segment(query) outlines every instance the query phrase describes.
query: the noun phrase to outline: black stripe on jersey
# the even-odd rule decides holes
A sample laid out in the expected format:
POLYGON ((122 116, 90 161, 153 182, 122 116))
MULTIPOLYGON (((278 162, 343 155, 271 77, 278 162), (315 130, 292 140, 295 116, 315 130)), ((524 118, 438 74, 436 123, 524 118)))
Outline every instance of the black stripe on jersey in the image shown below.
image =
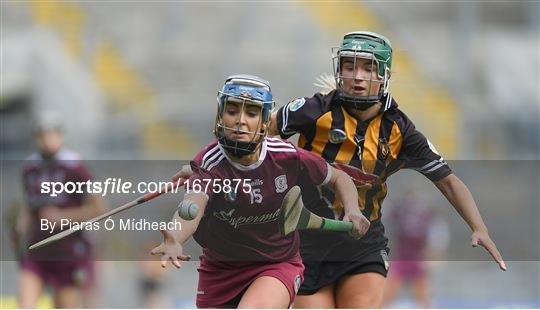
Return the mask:
POLYGON ((355 135, 354 139, 357 145, 357 147, 349 164, 350 165, 360 169, 362 169, 362 165, 361 160, 359 153, 363 151, 364 147, 365 138, 366 130, 368 124, 359 120, 358 120, 356 128, 355 135))
POLYGON ((385 170, 384 176, 381 176, 382 181, 385 182, 388 177, 401 169, 405 166, 405 161, 403 160, 396 159, 391 161, 390 161, 385 170))
POLYGON ((310 151, 312 150, 312 146, 313 136, 308 140, 305 135, 301 134, 300 135, 298 141, 298 147, 305 149, 306 151, 310 151))
POLYGON ((381 190, 381 186, 379 185, 375 185, 372 189, 368 190, 365 195, 365 201, 364 199, 365 205, 363 213, 369 220, 372 217, 371 214, 373 210, 373 197, 381 190))
MULTIPOLYGON (((334 162, 340 148, 343 143, 335 144, 328 141, 324 147, 321 157, 325 158, 329 162, 334 162)), ((344 131, 344 126, 345 118, 342 109, 332 109, 332 121, 330 131, 334 129, 338 129, 344 131)))
POLYGON ((377 142, 378 146, 377 157, 377 161, 375 167, 374 174, 378 175, 382 174, 386 167, 386 160, 391 156, 389 146, 388 144, 393 124, 393 120, 384 116, 381 120, 381 123, 379 131, 379 141, 377 142))
POLYGON ((392 117, 393 121, 393 126, 392 124, 391 132, 389 137, 389 141, 391 149, 393 155, 391 156, 392 160, 387 161, 386 169, 384 171, 380 176, 382 181, 386 181, 389 176, 401 169, 405 166, 405 161, 397 159, 403 145, 403 134, 399 128, 398 122, 395 121, 395 117, 392 117), (395 134, 395 136, 392 135, 395 134))
MULTIPOLYGON (((386 168, 386 161, 389 156, 391 156, 388 144, 393 124, 393 119, 384 116, 380 119, 379 134, 379 138, 377 142, 377 158, 374 169, 373 174, 381 176, 386 168)), ((377 194, 382 190, 381 186, 375 186, 366 193, 365 208, 365 212, 370 220, 379 218, 379 214, 372 214, 373 212, 380 213, 380 205, 381 197, 377 194)))
POLYGON ((311 151, 312 149, 312 143, 314 139, 316 132, 316 130, 311 131, 311 130, 305 134, 304 133, 300 134, 298 142, 298 146, 308 151, 311 151))

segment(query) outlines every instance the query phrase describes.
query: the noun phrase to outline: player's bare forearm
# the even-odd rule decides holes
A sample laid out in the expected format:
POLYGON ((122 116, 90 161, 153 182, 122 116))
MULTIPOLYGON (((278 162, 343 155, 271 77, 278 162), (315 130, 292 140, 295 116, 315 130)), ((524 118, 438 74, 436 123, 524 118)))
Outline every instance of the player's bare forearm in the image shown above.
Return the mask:
POLYGON ((330 188, 335 192, 338 199, 342 202, 345 212, 343 220, 352 222, 354 227, 350 234, 354 237, 358 239, 365 235, 369 229, 370 223, 368 219, 362 214, 358 206, 358 193, 353 181, 348 174, 338 169, 329 166, 331 170, 332 175, 327 185, 330 188))
POLYGON ((452 205, 473 231, 487 231, 487 227, 485 225, 472 195, 467 187, 458 177, 451 173, 450 175, 437 182, 436 185, 438 188, 452 205))
POLYGON ((196 216, 193 220, 183 220, 175 210, 172 220, 173 221, 180 222, 182 229, 180 230, 171 231, 172 234, 177 241, 182 244, 188 240, 195 232, 202 218, 207 203, 207 199, 205 195, 200 193, 195 194, 187 194, 184 196, 183 203, 195 203, 198 207, 198 212, 196 216))
POLYGON ((180 171, 179 171, 172 177, 172 181, 176 183, 177 183, 180 178, 189 179, 193 173, 192 169, 190 165, 183 165, 180 171))
POLYGON ((506 270, 506 265, 494 242, 492 241, 490 236, 474 200, 466 185, 457 177, 452 174, 435 183, 436 185, 443 194, 467 223, 473 231, 471 239, 471 245, 474 247, 480 245, 485 248, 498 264, 501 270, 506 270))
POLYGON ((191 237, 196 230, 204 213, 207 202, 207 196, 204 194, 198 193, 186 194, 181 204, 197 204, 199 211, 193 220, 185 220, 180 217, 177 210, 175 210, 172 220, 176 224, 171 227, 177 227, 176 223, 181 223, 181 229, 165 230, 160 230, 160 232, 163 236, 163 242, 158 246, 152 249, 150 253, 153 255, 161 255, 161 265, 164 269, 169 261, 177 268, 181 268, 181 261, 189 261, 192 257, 184 254, 182 245, 191 237))
POLYGON ((353 182, 349 176, 345 173, 338 169, 332 168, 332 176, 326 186, 332 189, 336 194, 338 199, 342 202, 345 212, 350 212, 358 210, 358 194, 355 186, 353 182))
POLYGON ((268 135, 273 136, 279 135, 279 133, 277 121, 277 111, 275 111, 271 113, 271 115, 268 131, 268 135))

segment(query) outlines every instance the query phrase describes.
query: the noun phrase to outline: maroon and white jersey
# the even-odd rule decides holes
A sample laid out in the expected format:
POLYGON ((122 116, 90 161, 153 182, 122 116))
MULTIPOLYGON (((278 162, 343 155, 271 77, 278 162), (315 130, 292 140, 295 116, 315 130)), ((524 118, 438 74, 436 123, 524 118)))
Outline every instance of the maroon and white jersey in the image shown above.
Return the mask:
MULTIPOLYGON (((246 166, 233 162, 223 148, 216 141, 209 145, 195 157, 191 164, 194 173, 189 180, 191 191, 195 190, 194 181, 206 185, 208 179, 223 184, 227 180, 242 180, 237 190, 224 191, 212 186, 203 186, 202 190, 207 194, 208 200, 204 215, 194 237, 201 246, 232 260, 261 261, 284 261, 298 254, 299 238, 296 232, 286 237, 280 236, 278 219, 283 198, 290 188, 302 182, 310 182, 316 185, 324 185, 330 180, 331 171, 325 160, 311 153, 296 147, 289 142, 274 138, 266 138, 262 145, 259 160, 250 166, 246 166)), ((238 181, 233 181, 234 187, 238 181)))
MULTIPOLYGON (((54 196, 45 193, 41 193, 42 182, 86 182, 92 178, 88 170, 83 164, 78 154, 68 150, 60 150, 53 158, 45 160, 38 152, 27 158, 27 163, 24 168, 23 173, 23 185, 28 205, 31 212, 31 217, 32 221, 29 239, 30 244, 40 241, 45 238, 51 236, 50 231, 42 230, 40 225, 40 221, 42 217, 41 212, 45 206, 51 205, 61 209, 74 208, 78 208, 83 205, 85 194, 75 193, 69 194, 64 192, 54 196)), ((46 247, 30 252, 31 257, 38 259, 51 259, 59 253, 62 253, 62 257, 84 257, 88 255, 88 242, 84 239, 82 231, 74 234, 58 242, 51 244, 46 247)), ((57 224, 53 234, 58 233, 60 224, 57 224)))

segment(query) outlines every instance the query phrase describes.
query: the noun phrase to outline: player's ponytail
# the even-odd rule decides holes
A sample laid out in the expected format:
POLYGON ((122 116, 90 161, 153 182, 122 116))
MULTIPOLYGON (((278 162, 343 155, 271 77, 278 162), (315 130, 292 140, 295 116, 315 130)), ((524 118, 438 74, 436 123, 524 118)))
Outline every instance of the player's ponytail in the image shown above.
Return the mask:
POLYGON ((316 83, 313 84, 313 85, 321 88, 320 93, 324 95, 325 95, 332 91, 336 89, 336 82, 335 77, 327 73, 323 73, 318 77, 316 79, 316 83))

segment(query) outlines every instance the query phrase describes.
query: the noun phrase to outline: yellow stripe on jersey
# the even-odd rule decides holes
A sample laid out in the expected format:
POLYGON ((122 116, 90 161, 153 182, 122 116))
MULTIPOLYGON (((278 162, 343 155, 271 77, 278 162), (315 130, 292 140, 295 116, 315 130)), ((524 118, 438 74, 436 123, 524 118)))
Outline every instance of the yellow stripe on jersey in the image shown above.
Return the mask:
POLYGON ((364 211, 366 207, 366 195, 368 191, 367 189, 363 188, 359 188, 357 189, 358 195, 358 201, 359 209, 362 211, 364 211))
POLYGON ((381 113, 374 119, 370 122, 365 135, 364 148, 362 154, 362 166, 365 171, 369 173, 373 173, 375 168, 377 158, 379 139, 379 135, 382 117, 384 115, 381 113))
POLYGON ((356 118, 355 118, 348 113, 346 111, 343 107, 341 107, 344 117, 344 127, 346 134, 346 140, 342 144, 336 156, 335 161, 348 164, 353 157, 357 147, 354 137, 356 132, 357 122, 356 118))
POLYGON ((325 146, 328 141, 328 135, 331 128, 332 122, 332 112, 330 111, 323 115, 317 120, 316 125, 316 133, 314 138, 312 142, 311 141, 312 148, 311 152, 315 153, 321 156, 325 146))
POLYGON ((387 161, 397 159, 397 157, 401 149, 403 141, 403 138, 400 130, 398 125, 396 121, 394 121, 393 124, 390 136, 388 140, 388 143, 391 151, 391 155, 388 159, 387 161))
POLYGON ((303 148, 304 148, 307 142, 307 141, 306 137, 302 134, 300 134, 298 141, 298 147, 303 148))
MULTIPOLYGON (((392 128, 388 140, 388 146, 390 150, 390 156, 386 159, 385 164, 387 168, 392 161, 397 159, 403 143, 403 138, 400 130, 398 125, 396 121, 393 121, 392 128)), ((383 179, 388 178, 387 174, 388 172, 385 168, 380 175, 380 178, 383 179)))

